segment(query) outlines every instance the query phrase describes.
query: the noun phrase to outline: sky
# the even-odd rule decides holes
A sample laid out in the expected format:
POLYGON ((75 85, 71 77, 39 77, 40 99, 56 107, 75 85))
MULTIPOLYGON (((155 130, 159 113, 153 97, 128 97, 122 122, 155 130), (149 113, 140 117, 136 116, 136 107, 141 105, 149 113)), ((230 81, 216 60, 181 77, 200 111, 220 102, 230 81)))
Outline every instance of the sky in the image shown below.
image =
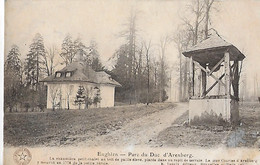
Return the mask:
MULTIPOLYGON (((62 41, 69 32, 75 40, 79 35, 87 45, 92 39, 97 42, 102 62, 105 63, 119 47, 123 43, 124 39, 119 37, 119 33, 126 30, 126 25, 132 9, 137 12, 137 25, 139 36, 139 40, 152 41, 154 47, 158 46, 161 37, 168 35, 173 36, 181 22, 180 17, 185 11, 186 5, 191 2, 188 0, 141 0, 137 1, 133 0, 97 0, 93 1, 89 0, 75 0, 71 1, 65 0, 6 0, 5 7, 5 57, 13 44, 18 45, 23 58, 25 58, 33 38, 38 31, 43 37, 46 48, 55 45, 60 49, 62 41)), ((248 81, 252 84, 253 77, 257 76, 260 82, 260 73, 256 75, 259 70, 260 52, 260 0, 217 0, 214 8, 211 14, 211 24, 225 40, 234 45, 246 55, 243 71, 247 74, 248 81)), ((167 47, 166 55, 169 65, 175 65, 178 55, 175 44, 170 42, 167 47)))
POLYGON ((82 1, 78 0, 72 1, 59 0, 49 1, 38 0, 34 1, 22 0, 23 1, 13 0, 8 0, 6 3, 6 30, 5 34, 6 40, 6 51, 10 50, 11 44, 17 44, 20 48, 23 56, 29 51, 28 47, 37 31, 44 37, 44 42, 47 47, 53 44, 60 47, 63 40, 68 33, 72 35, 76 39, 79 35, 86 44, 91 40, 94 40, 98 43, 99 51, 103 60, 107 60, 122 43, 123 39, 119 37, 119 33, 126 30, 126 24, 130 15, 131 10, 137 11, 137 27, 143 38, 147 38, 147 40, 159 40, 162 35, 171 34, 174 28, 174 23, 179 19, 173 15, 177 15, 180 2, 179 1, 173 2, 167 1, 163 2, 157 1, 140 1, 121 1, 117 0, 105 1, 82 1))

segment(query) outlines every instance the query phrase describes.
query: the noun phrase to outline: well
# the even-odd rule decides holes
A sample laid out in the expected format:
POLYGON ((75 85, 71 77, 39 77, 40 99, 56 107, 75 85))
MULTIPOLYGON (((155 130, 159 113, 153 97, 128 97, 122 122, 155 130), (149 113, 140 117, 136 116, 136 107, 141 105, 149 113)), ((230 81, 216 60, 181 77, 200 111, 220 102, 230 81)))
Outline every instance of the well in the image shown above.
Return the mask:
POLYGON ((227 42, 219 36, 220 35, 215 34, 204 40, 183 53, 184 56, 190 59, 189 97, 189 121, 192 125, 192 121, 202 118, 205 114, 209 115, 213 115, 222 118, 223 120, 232 124, 237 124, 239 120, 239 103, 238 105, 239 97, 239 83, 240 75, 242 67, 242 62, 245 57, 235 46, 227 42))

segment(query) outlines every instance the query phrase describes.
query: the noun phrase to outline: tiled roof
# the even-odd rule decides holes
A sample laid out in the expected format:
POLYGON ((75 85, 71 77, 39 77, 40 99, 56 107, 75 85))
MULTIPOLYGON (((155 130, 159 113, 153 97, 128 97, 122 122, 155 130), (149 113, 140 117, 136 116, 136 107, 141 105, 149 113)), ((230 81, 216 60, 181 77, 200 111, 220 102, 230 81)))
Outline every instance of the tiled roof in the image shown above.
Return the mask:
POLYGON ((204 40, 196 45, 188 49, 186 52, 196 51, 197 50, 201 50, 213 48, 222 47, 232 46, 233 45, 227 42, 219 36, 217 35, 213 35, 208 38, 204 40))
POLYGON ((55 75, 50 76, 42 80, 42 82, 88 82, 102 84, 108 84, 117 86, 121 86, 119 83, 112 79, 110 75, 102 71, 103 72, 96 72, 90 67, 83 62, 73 62, 71 64, 56 72, 55 75), (66 73, 70 73, 72 75, 70 76, 66 76, 66 73), (58 78, 57 74, 61 74, 60 78, 59 76, 58 78))
POLYGON ((204 40, 196 45, 193 46, 189 48, 185 51, 182 53, 187 57, 188 57, 192 54, 199 53, 201 53, 199 54, 211 51, 215 51, 221 49, 230 49, 230 50, 234 56, 235 55, 240 59, 246 58, 245 57, 235 46, 230 43, 226 41, 217 34, 213 34, 208 38, 204 40))

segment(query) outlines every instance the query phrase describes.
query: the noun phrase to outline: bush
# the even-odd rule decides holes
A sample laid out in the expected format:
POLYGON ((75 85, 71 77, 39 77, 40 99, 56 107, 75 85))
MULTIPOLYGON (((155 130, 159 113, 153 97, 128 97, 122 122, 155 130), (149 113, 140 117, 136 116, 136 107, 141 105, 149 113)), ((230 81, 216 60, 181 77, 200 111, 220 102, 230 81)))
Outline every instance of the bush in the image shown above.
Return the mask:
POLYGON ((210 113, 205 111, 199 118, 199 116, 195 116, 190 122, 191 125, 210 126, 228 126, 229 124, 225 119, 224 121, 222 114, 218 115, 214 112, 211 109, 210 113))

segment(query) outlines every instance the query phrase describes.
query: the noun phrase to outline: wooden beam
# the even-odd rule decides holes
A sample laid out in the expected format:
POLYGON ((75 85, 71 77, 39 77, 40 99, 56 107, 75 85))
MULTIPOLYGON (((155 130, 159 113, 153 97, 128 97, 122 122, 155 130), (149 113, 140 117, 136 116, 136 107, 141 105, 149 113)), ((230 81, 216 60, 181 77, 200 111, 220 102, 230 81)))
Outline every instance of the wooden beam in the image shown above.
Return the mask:
MULTIPOLYGON (((205 73, 202 69, 201 73, 202 71, 201 75, 201 79, 202 91, 202 96, 204 96, 205 91, 206 93, 207 83, 207 76, 206 71, 205 73)), ((206 64, 205 63, 202 67, 206 68, 206 64)))
POLYGON ((198 63, 199 62, 193 61, 193 63, 197 66, 203 71, 208 75, 206 76, 211 76, 213 78, 217 81, 224 86, 226 85, 223 83, 223 82, 213 75, 214 74, 209 75, 209 71, 207 70, 198 63))
POLYGON ((231 91, 230 90, 231 83, 230 82, 230 57, 229 52, 226 52, 224 55, 225 59, 224 63, 225 69, 225 95, 228 97, 226 98, 230 98, 231 91))
POLYGON ((202 70, 207 73, 209 72, 197 62, 195 61, 192 62, 202 70))
POLYGON ((189 81, 190 86, 190 90, 189 88, 190 91, 189 94, 190 92, 190 97, 194 96, 194 65, 193 58, 191 55, 190 60, 190 77, 189 75, 190 79, 190 83, 189 81))
MULTIPOLYGON (((203 96, 207 95, 212 89, 215 85, 217 85, 219 81, 216 81, 204 94, 203 92, 203 96)), ((220 80, 225 76, 225 72, 224 75, 223 73, 219 79, 220 80)))
POLYGON ((210 76, 216 69, 224 60, 226 58, 223 57, 211 70, 209 73, 210 76))
POLYGON ((234 93, 234 97, 238 100, 239 100, 239 74, 238 70, 239 70, 238 60, 237 60, 235 61, 234 62, 234 69, 232 77, 232 85, 234 93))

